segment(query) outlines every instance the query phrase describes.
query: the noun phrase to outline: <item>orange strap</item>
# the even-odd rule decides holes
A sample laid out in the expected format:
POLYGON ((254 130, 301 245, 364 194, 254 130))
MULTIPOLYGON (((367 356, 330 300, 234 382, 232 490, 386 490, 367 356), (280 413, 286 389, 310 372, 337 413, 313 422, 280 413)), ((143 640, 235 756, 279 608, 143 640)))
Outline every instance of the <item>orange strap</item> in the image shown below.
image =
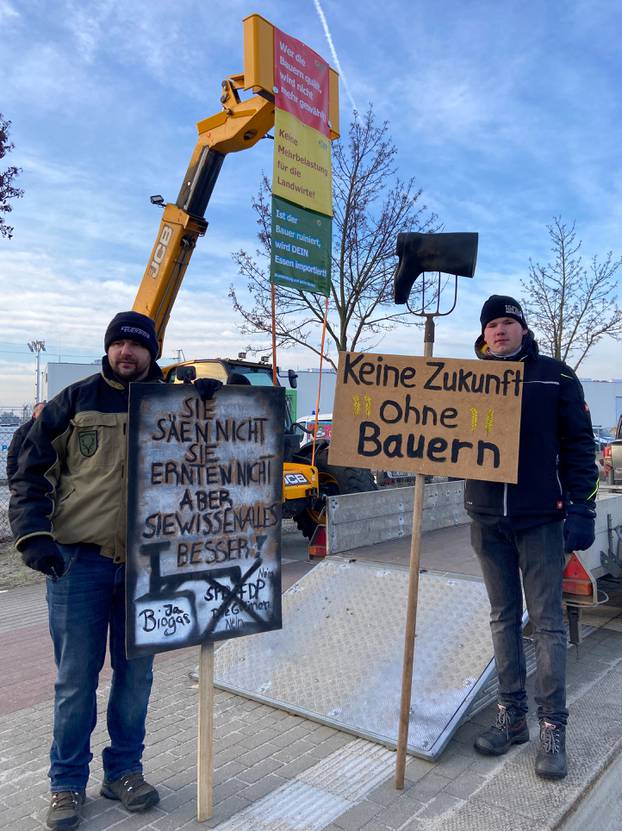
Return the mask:
POLYGON ((272 375, 273 385, 276 386, 278 382, 277 377, 277 358, 276 335, 276 293, 275 284, 271 283, 271 303, 272 325, 272 375))
POLYGON ((316 439, 318 427, 320 404, 322 373, 324 351, 325 337, 327 326, 327 317, 329 297, 326 297, 323 323, 320 352, 318 387, 317 394, 315 412, 315 420, 313 430, 313 439, 311 463, 314 466, 315 460, 316 439))

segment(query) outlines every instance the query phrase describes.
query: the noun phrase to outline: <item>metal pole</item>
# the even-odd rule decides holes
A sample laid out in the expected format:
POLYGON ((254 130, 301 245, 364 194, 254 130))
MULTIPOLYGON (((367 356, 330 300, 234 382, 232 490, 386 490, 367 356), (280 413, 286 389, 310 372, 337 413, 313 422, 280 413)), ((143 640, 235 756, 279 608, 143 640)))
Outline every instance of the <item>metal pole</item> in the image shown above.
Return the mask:
POLYGON ((33 340, 27 343, 27 345, 31 352, 36 355, 36 373, 35 396, 35 403, 40 403, 40 355, 41 351, 46 351, 45 346, 45 341, 41 340, 33 340))
MULTIPOLYGON (((397 750, 395 788, 403 791, 409 726, 416 630, 421 544, 421 525, 425 487, 425 476, 417 473, 415 479, 409 574, 404 650, 402 685, 397 750)), ((433 315, 426 315, 424 338, 424 357, 428 358, 433 356, 434 333, 435 327, 433 315)))
POLYGON ((39 349, 36 353, 36 383, 35 400, 35 404, 38 404, 40 400, 40 353, 39 349))

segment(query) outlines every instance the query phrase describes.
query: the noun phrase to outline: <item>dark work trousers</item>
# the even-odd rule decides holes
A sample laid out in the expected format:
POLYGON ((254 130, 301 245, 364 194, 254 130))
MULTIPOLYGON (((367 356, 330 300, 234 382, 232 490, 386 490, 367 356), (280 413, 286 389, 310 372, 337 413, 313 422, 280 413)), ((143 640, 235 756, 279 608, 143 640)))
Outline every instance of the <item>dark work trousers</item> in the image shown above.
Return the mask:
POLYGON ((472 521, 471 541, 480 563, 491 607, 490 622, 495 657, 499 679, 499 703, 527 713, 526 666, 522 636, 523 596, 521 588, 521 575, 527 609, 535 643, 536 667, 535 699, 538 719, 565 726, 568 716, 566 705, 566 672, 567 638, 562 609, 562 578, 565 561, 561 522, 557 521, 521 530, 504 529, 500 523, 490 525, 472 521))

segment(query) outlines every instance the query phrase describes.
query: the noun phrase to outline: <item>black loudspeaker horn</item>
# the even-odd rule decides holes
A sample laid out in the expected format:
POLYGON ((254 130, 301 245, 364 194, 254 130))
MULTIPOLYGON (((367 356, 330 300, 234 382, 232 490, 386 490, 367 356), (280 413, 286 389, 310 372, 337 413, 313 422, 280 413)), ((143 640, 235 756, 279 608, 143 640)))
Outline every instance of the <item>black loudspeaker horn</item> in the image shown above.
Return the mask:
POLYGON ((426 233, 409 232, 398 234, 396 250, 399 260, 394 278, 394 299, 396 304, 405 304, 408 300, 413 285, 417 277, 424 272, 442 272, 458 276, 473 277, 476 263, 478 246, 478 234, 467 232, 443 233, 426 233))

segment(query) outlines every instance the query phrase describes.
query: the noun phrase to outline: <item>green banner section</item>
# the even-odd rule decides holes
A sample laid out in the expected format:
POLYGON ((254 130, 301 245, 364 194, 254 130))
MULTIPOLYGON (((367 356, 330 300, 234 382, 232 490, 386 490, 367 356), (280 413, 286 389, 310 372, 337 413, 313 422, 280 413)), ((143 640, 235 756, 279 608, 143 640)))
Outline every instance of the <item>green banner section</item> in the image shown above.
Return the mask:
POLYGON ((272 282, 289 288, 328 296, 330 292, 332 225, 332 218, 304 208, 273 195, 272 202, 271 257, 271 267, 270 274, 272 282))

